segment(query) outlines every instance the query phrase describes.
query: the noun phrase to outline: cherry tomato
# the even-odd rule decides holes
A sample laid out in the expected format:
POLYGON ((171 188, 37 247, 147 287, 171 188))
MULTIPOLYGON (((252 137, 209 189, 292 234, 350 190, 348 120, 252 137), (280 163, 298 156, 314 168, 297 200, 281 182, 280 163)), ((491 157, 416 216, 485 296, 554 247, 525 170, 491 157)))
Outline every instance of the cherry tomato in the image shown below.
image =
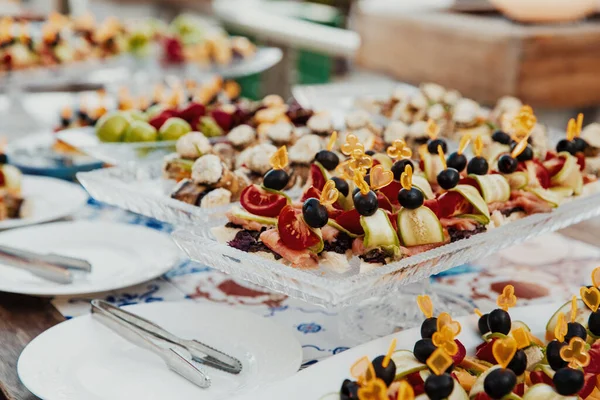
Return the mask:
POLYGON ((277 217, 281 211, 287 204, 288 200, 284 195, 273 192, 266 191, 257 185, 250 185, 243 190, 240 198, 241 206, 249 212, 256 215, 267 217, 277 217))
POLYGON ((288 205, 283 208, 279 214, 277 227, 281 240, 286 247, 295 250, 303 250, 319 244, 322 239, 307 225, 302 216, 302 212, 288 205))
POLYGON ((317 189, 313 186, 310 186, 303 194, 301 200, 301 202, 303 202, 310 198, 314 198, 319 199, 321 194, 321 191, 317 189))
POLYGON ((444 192, 438 199, 439 213, 439 218, 451 217, 459 215, 467 214, 471 214, 473 212, 473 208, 471 204, 459 193, 455 191, 444 192))
POLYGON ((440 219, 440 210, 439 203, 438 199, 430 199, 424 201, 424 206, 430 208, 440 219))
POLYGON ((310 182, 313 184, 311 185, 320 191, 321 191, 325 185, 327 179, 326 178, 323 173, 322 169, 317 165, 313 163, 310 168, 310 182))
POLYGON ((354 234, 359 235, 363 235, 364 231, 360 222, 360 215, 355 209, 351 209, 342 213, 334 219, 336 222, 345 229, 354 234))
POLYGON ((544 167, 548 172, 550 177, 552 177, 556 175, 563 167, 565 163, 565 159, 561 157, 556 157, 549 159, 543 163, 544 167))
POLYGON ((386 210, 390 212, 393 212, 393 208, 392 204, 388 198, 382 193, 378 191, 377 194, 378 206, 381 210, 382 209, 386 210))
POLYGON ((585 169, 586 163, 585 156, 582 152, 576 154, 578 164, 579 164, 580 171, 582 171, 585 169))
POLYGON ((387 198, 393 205, 398 205, 398 193, 402 188, 401 184, 397 181, 392 181, 390 184, 384 187, 379 189, 379 192, 383 193, 387 198))

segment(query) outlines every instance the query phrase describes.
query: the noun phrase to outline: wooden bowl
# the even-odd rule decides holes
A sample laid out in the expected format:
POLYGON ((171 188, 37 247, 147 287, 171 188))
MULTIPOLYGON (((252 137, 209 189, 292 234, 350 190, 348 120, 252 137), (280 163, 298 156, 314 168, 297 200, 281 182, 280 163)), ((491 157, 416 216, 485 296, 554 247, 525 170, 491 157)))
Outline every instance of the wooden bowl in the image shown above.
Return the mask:
POLYGON ((580 20, 595 12, 598 8, 598 0, 489 0, 497 9, 508 17, 516 21, 531 23, 543 23, 566 22, 580 20))

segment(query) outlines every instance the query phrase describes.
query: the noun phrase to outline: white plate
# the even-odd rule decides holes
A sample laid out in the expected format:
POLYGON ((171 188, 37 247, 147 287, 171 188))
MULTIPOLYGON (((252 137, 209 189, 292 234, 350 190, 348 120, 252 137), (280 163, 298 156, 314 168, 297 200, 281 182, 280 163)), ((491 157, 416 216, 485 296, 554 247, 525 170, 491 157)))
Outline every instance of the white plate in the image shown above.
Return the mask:
POLYGON ((49 252, 83 258, 91 262, 93 271, 89 274, 75 273, 74 282, 70 284, 59 284, 40 278, 20 269, 0 264, 0 291, 25 294, 47 296, 69 295, 102 292, 126 287, 141 283, 159 276, 166 272, 182 259, 180 251, 167 234, 142 226, 108 222, 73 221, 75 222, 60 222, 25 228, 0 233, 0 244, 45 253, 49 252))
POLYGON ((88 199, 87 193, 78 185, 57 179, 53 178, 32 176, 24 175, 22 182, 22 195, 25 200, 23 207, 26 209, 24 218, 8 219, 0 221, 0 229, 12 228, 56 220, 72 214, 85 205, 88 199))
POLYGON ((210 368, 204 368, 213 381, 209 389, 201 389, 169 370, 159 357, 130 343, 88 315, 64 322, 42 333, 25 348, 18 361, 18 375, 26 387, 37 396, 46 400, 66 399, 107 400, 124 400, 205 399, 230 398, 231 393, 247 392, 290 376, 298 370, 302 357, 301 346, 290 331, 257 315, 227 307, 208 304, 190 302, 154 303, 125 307, 130 311, 157 323, 178 336, 197 339, 240 359, 244 370, 237 376, 210 368))
MULTIPOLYGON (((367 356, 372 359, 386 352, 393 338, 397 338, 397 349, 413 350, 414 343, 420 339, 420 328, 415 328, 391 335, 353 348, 310 367, 289 378, 263 390, 244 396, 237 396, 236 400, 249 400, 278 399, 294 400, 319 399, 328 394, 338 392, 344 379, 351 379, 350 372, 351 365, 362 356, 367 356)), ((563 303, 556 303, 536 306, 514 308, 510 310, 512 320, 523 320, 530 328, 532 333, 543 340, 547 322, 553 314, 563 303)), ((474 315, 466 317, 456 318, 462 325, 462 331, 458 338, 463 343, 467 350, 467 354, 474 355, 475 347, 482 342, 477 326, 478 318, 474 315)))

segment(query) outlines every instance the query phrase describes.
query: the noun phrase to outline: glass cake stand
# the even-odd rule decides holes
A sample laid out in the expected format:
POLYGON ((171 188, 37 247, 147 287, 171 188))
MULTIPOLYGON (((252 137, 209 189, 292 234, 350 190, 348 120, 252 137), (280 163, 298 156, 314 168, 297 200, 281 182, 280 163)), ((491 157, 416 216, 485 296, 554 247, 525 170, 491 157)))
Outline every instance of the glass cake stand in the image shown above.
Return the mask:
POLYGON ((415 295, 428 291, 434 300, 437 312, 450 311, 455 315, 472 312, 472 305, 456 297, 433 291, 427 286, 431 276, 471 261, 479 259, 505 248, 548 232, 552 232, 600 214, 600 193, 592 193, 565 203, 550 213, 533 215, 491 230, 363 273, 359 273, 359 259, 355 257, 350 262, 350 270, 341 274, 324 267, 309 270, 294 268, 247 253, 217 242, 211 232, 211 228, 224 225, 226 221, 225 212, 229 206, 218 209, 204 209, 172 199, 168 194, 176 182, 163 179, 160 164, 113 168, 81 173, 76 176, 95 199, 173 224, 178 228, 171 236, 193 261, 210 266, 241 280, 332 310, 341 311, 349 330, 365 338, 383 335, 399 328, 413 325, 422 319, 415 302, 415 295))
POLYGON ((29 86, 42 87, 51 85, 77 83, 94 72, 102 70, 109 70, 121 67, 130 68, 131 58, 127 53, 102 60, 93 60, 77 62, 70 64, 20 70, 0 73, 0 89, 6 93, 8 101, 8 106, 0 112, 0 129, 10 132, 34 131, 40 127, 36 117, 29 112, 23 105, 23 96, 24 88, 29 86))

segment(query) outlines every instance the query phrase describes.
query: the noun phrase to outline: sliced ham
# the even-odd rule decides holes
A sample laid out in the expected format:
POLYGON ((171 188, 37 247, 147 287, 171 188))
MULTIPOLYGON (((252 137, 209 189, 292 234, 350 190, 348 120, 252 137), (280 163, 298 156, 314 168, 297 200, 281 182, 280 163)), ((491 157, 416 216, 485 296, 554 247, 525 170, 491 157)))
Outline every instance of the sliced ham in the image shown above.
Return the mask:
POLYGON ((504 209, 522 208, 527 215, 539 213, 544 213, 551 212, 552 208, 549 203, 532 193, 520 190, 512 192, 509 200, 505 203, 504 209))
POLYGON ((443 227, 447 229, 451 227, 463 231, 470 231, 476 229, 480 224, 477 222, 468 218, 462 218, 450 217, 448 218, 441 218, 440 221, 443 227))
POLYGON ((362 237, 355 238, 352 244, 352 248, 353 254, 358 255, 364 254, 365 253, 365 249, 363 239, 362 237))
POLYGON ((321 229, 322 236, 324 241, 329 242, 334 242, 337 237, 339 233, 337 229, 332 227, 328 225, 323 226, 321 229))
POLYGON ((231 212, 227 212, 226 215, 229 221, 234 224, 237 225, 242 226, 244 229, 254 231, 259 231, 266 226, 258 222, 249 220, 235 216, 231 212))
POLYGON ((260 239, 265 245, 284 259, 292 264, 293 267, 302 268, 314 268, 318 267, 318 256, 307 250, 300 251, 291 249, 285 246, 281 240, 277 229, 270 229, 261 233, 260 239))
POLYGON ((402 254, 406 256, 411 256, 425 252, 430 250, 444 245, 450 242, 449 238, 446 242, 437 243, 433 244, 422 245, 409 247, 401 247, 400 249, 402 254))

